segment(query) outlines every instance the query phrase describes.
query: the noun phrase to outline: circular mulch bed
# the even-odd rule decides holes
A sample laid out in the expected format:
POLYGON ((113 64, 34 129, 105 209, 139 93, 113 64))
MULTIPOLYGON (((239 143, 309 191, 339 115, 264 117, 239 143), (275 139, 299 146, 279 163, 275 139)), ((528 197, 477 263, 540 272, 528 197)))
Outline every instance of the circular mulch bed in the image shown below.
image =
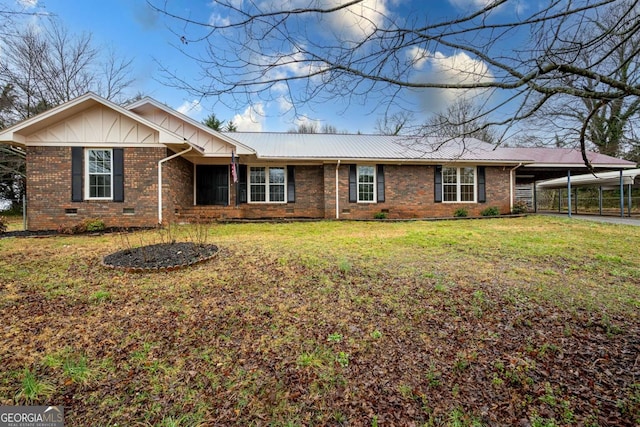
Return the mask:
POLYGON ((122 250, 109 255, 105 256, 102 263, 106 267, 125 270, 131 272, 162 271, 170 271, 196 264, 213 258, 218 253, 218 246, 210 244, 198 244, 190 242, 180 242, 176 243, 163 243, 122 250))

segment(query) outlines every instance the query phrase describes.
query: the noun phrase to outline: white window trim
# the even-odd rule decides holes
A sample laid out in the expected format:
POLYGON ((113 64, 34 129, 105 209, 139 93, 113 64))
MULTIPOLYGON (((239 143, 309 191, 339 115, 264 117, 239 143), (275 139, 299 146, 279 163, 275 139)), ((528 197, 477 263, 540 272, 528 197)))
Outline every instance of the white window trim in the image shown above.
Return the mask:
POLYGON ((113 149, 109 148, 101 148, 98 147, 94 148, 86 148, 84 151, 85 160, 84 163, 84 178, 85 196, 85 200, 113 200, 114 183, 113 182, 113 149), (89 153, 92 151, 109 151, 110 153, 111 164, 110 173, 110 195, 107 197, 90 197, 90 186, 89 159, 89 153))
POLYGON ((442 203, 461 203, 468 204, 477 203, 477 184, 478 178, 477 167, 473 166, 443 166, 442 177, 441 181, 442 203), (474 179, 473 188, 473 201, 461 201, 461 186, 462 186, 460 177, 461 169, 465 168, 473 168, 474 179), (446 184, 444 178, 444 168, 449 168, 456 169, 456 201, 445 201, 445 186, 446 184))
POLYGON ((247 165, 247 202, 254 204, 287 204, 288 188, 288 171, 286 165, 273 165, 269 166, 263 165, 247 165), (284 169, 284 201, 269 201, 270 194, 269 187, 270 189, 269 174, 269 170, 272 168, 284 169), (251 198, 251 168, 265 168, 265 201, 253 201, 251 198))
POLYGON ((357 203, 373 203, 373 204, 377 203, 377 165, 369 165, 365 164, 363 165, 357 165, 356 170, 356 185, 357 199, 357 203), (360 168, 363 167, 373 167, 373 200, 360 200, 360 168))

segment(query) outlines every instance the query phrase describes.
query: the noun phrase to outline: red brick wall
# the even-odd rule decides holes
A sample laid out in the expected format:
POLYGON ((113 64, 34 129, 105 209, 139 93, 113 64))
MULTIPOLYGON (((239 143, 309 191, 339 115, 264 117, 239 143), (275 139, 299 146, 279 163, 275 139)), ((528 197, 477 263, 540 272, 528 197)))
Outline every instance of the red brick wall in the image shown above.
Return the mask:
POLYGON ((71 202, 71 147, 27 147, 27 210, 28 230, 49 230, 73 226, 89 218, 101 218, 107 227, 120 227, 153 226, 157 223, 157 161, 165 156, 166 148, 124 148, 124 202, 118 203, 107 201, 93 201, 71 202), (77 214, 67 214, 64 209, 77 209, 77 214), (124 209, 134 209, 134 214, 124 213, 124 209))
MULTIPOLYGON (((434 181, 435 167, 420 165, 384 165, 385 181, 385 202, 379 203, 349 203, 349 164, 342 164, 339 169, 339 206, 341 219, 372 219, 377 212, 386 211, 389 218, 396 219, 411 218, 450 217, 454 214, 455 210, 461 207, 467 209, 470 216, 479 216, 481 211, 490 206, 497 206, 502 214, 509 213, 510 208, 509 197, 509 168, 497 167, 485 167, 486 185, 486 203, 434 203, 434 181)), ((325 218, 335 218, 335 165, 325 165, 325 188, 327 189, 325 203, 325 218)))
MULTIPOLYGON (((194 189, 193 185, 194 179, 194 165, 189 161, 181 157, 177 157, 163 163, 163 222, 172 222, 176 219, 175 215, 176 209, 192 206, 194 201, 194 189)), ((167 157, 175 153, 168 150, 163 154, 167 157)))
MULTIPOLYGON (((157 222, 157 161, 173 153, 163 148, 124 148, 124 164, 125 201, 121 203, 102 201, 71 202, 71 147, 27 147, 27 196, 28 228, 32 230, 55 229, 72 226, 88 218, 101 218, 108 227, 156 226, 157 222), (77 214, 67 214, 64 209, 77 209, 77 214), (134 214, 124 213, 125 209, 134 209, 134 214)), ((487 203, 434 203, 434 166, 384 165, 386 202, 380 203, 350 203, 348 199, 349 164, 339 166, 339 215, 341 219, 372 219, 377 212, 386 211, 389 218, 409 218, 450 217, 460 207, 466 208, 471 216, 479 215, 480 211, 490 206, 498 207, 501 213, 509 213, 509 167, 485 167, 487 203)), ((235 206, 236 186, 230 185, 231 204, 227 207, 200 207, 191 212, 207 218, 335 218, 335 165, 297 165, 295 169, 296 183, 296 202, 283 204, 243 204, 235 206)), ((182 158, 176 158, 163 163, 163 220, 170 222, 176 220, 174 212, 193 208, 193 164, 182 158)))
MULTIPOLYGON (((241 204, 238 208, 238 212, 242 218, 248 218, 320 218, 324 217, 324 194, 323 165, 317 165, 307 166, 301 165, 295 165, 295 192, 296 198, 295 203, 257 203, 255 204, 251 203, 241 204)), ((235 194, 235 187, 232 187, 235 194)))

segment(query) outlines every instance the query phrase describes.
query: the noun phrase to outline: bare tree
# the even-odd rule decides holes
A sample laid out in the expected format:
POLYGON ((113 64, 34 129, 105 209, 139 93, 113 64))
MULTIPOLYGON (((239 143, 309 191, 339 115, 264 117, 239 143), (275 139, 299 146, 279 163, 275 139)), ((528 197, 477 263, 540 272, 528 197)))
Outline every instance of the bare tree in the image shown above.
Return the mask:
POLYGON ((3 54, 0 58, 0 83, 12 85, 15 95, 11 111, 5 110, 5 121, 9 122, 26 118, 90 91, 95 92, 117 102, 121 101, 125 90, 131 84, 130 71, 132 61, 118 56, 113 50, 108 50, 105 56, 93 42, 90 33, 72 34, 56 19, 48 19, 41 28, 29 27, 3 39, 3 54))
MULTIPOLYGON (((582 98, 579 103, 573 97, 562 95, 540 108, 534 116, 534 123, 552 131, 549 136, 570 143, 576 141, 582 132, 587 142, 600 153, 615 156, 623 156, 638 144, 638 136, 633 126, 634 122, 640 117, 640 97, 621 97, 606 99, 582 98)), ((581 52, 566 59, 573 61, 574 65, 598 71, 628 85, 637 87, 640 83, 640 58, 637 54, 637 49, 640 44, 640 34, 632 30, 632 26, 637 26, 637 15, 640 11, 636 6, 636 18, 625 17, 624 12, 629 9, 631 2, 625 1, 613 5, 604 10, 603 14, 590 17, 592 27, 604 32, 610 29, 609 37, 591 50, 581 52)), ((585 89, 595 93, 603 89, 603 84, 596 79, 587 80, 565 77, 565 86, 577 89, 585 89)), ((578 34, 577 39, 590 40, 583 34, 578 34)))
POLYGON ((412 128, 412 123, 414 119, 413 113, 405 111, 401 111, 391 114, 385 113, 383 117, 377 119, 375 129, 377 134, 386 135, 399 135, 412 128))
MULTIPOLYGON (((240 103, 281 95, 281 89, 287 89, 286 98, 293 105, 309 102, 323 102, 329 98, 340 97, 347 102, 365 99, 374 92, 385 109, 395 103, 405 111, 410 107, 403 101, 409 96, 442 90, 457 90, 462 94, 491 97, 497 90, 502 94, 483 104, 482 113, 490 125, 503 126, 502 136, 517 122, 529 117, 562 94, 578 102, 591 99, 596 105, 620 99, 630 102, 640 97, 640 86, 595 65, 606 64, 617 53, 603 48, 617 34, 630 41, 640 32, 637 1, 607 0, 547 0, 545 4, 509 15, 501 14, 506 8, 515 8, 521 3, 515 0, 496 0, 454 18, 434 21, 428 13, 413 13, 400 20, 387 10, 385 1, 354 0, 343 2, 316 0, 266 3, 254 1, 212 0, 213 15, 202 19, 183 15, 179 4, 166 0, 147 0, 151 6, 175 21, 174 31, 178 48, 197 63, 206 79, 201 87, 166 69, 167 83, 203 96, 231 95, 240 103), (606 29, 593 23, 611 7, 618 7, 619 20, 606 29), (206 43, 206 57, 195 57, 188 48, 197 43, 206 43), (586 53, 592 55, 590 64, 580 64, 570 60, 586 53), (459 59, 468 66, 455 68, 442 59, 459 59), (443 78, 444 72, 426 72, 435 70, 454 71, 453 78, 443 78), (491 115, 499 110, 509 110, 509 115, 491 115), (351 25, 336 25, 348 19, 351 25)), ((640 44, 628 52, 629 58, 639 55, 640 44)), ((586 116, 585 125, 594 117, 586 116)))
MULTIPOLYGON (((2 53, 0 63, 0 128, 9 126, 18 121, 35 115, 90 91, 94 91, 116 102, 120 101, 132 80, 129 73, 132 61, 117 55, 112 49, 105 56, 93 43, 91 34, 85 33, 73 35, 54 18, 46 20, 44 26, 37 28, 29 27, 20 31, 15 12, 0 11, 0 16, 11 13, 15 31, 1 35, 2 53)), ((25 153, 20 148, 0 146, 0 198, 9 199, 14 203, 22 198, 25 191, 25 153)), ((25 11, 25 15, 33 15, 25 11)))
POLYGON ((424 131, 430 135, 448 138, 468 137, 475 138, 488 143, 497 143, 498 139, 483 116, 480 108, 475 106, 472 102, 464 98, 460 98, 444 110, 435 114, 424 123, 424 131))

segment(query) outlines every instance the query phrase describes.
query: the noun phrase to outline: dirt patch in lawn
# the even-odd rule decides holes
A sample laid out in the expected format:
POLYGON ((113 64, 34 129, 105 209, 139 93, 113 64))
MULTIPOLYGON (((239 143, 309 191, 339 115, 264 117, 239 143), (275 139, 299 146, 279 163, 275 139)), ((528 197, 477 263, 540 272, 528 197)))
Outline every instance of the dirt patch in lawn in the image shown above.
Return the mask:
POLYGON ((176 243, 163 243, 125 249, 106 256, 103 258, 103 265, 110 268, 121 269, 130 271, 174 270, 209 260, 217 254, 219 248, 215 245, 209 244, 198 244, 191 242, 178 242, 176 243))

